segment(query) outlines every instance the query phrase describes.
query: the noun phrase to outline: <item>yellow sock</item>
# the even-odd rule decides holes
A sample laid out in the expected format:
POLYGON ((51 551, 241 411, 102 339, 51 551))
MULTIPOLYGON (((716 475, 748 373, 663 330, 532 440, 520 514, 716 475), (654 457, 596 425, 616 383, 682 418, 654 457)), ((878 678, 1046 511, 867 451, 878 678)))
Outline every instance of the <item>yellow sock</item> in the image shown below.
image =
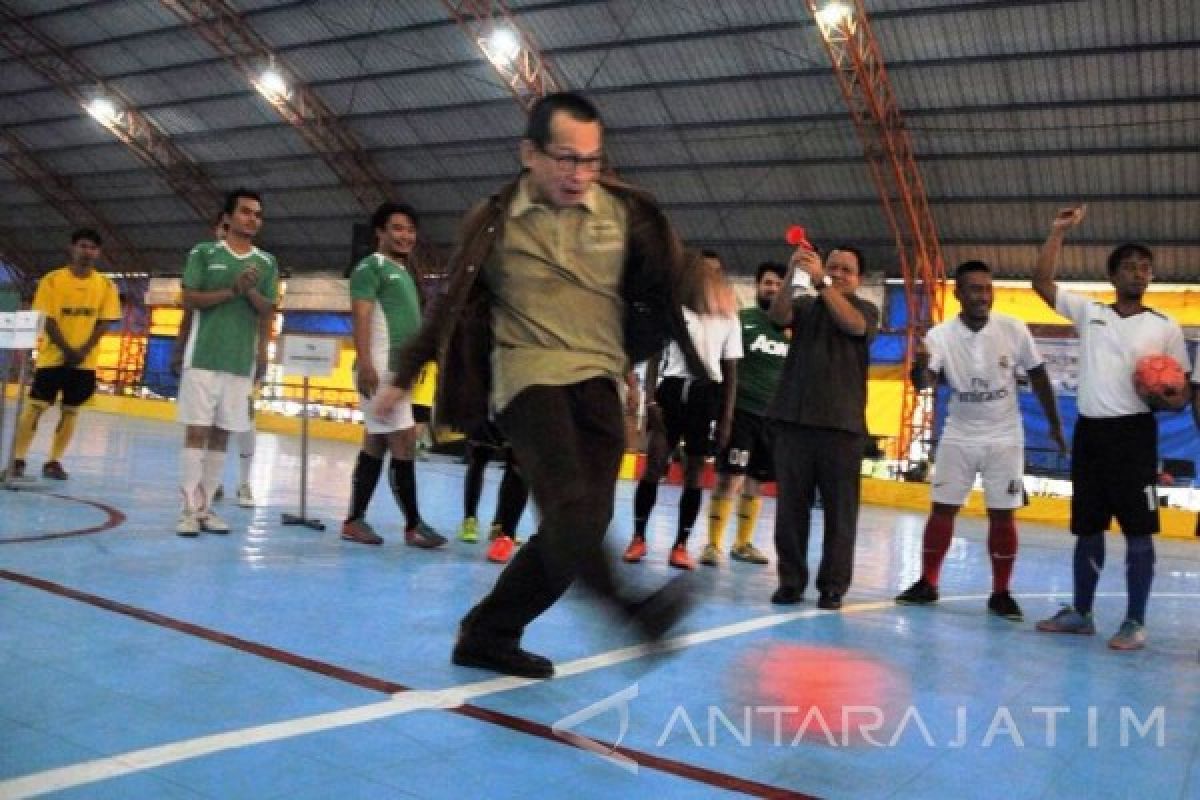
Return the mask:
POLYGON ((53 437, 50 456, 50 461, 60 461, 73 435, 79 413, 78 407, 62 406, 60 420, 53 437))
POLYGON ((716 548, 720 549, 725 529, 732 510, 732 497, 719 497, 715 495, 710 496, 709 507, 709 543, 716 548))
POLYGON ((742 547, 751 543, 762 502, 759 496, 741 495, 738 510, 738 520, 736 540, 736 547, 742 547))
POLYGON ((27 403, 18 422, 13 451, 14 458, 23 460, 28 452, 40 418, 50 405, 44 401, 27 398, 27 403))

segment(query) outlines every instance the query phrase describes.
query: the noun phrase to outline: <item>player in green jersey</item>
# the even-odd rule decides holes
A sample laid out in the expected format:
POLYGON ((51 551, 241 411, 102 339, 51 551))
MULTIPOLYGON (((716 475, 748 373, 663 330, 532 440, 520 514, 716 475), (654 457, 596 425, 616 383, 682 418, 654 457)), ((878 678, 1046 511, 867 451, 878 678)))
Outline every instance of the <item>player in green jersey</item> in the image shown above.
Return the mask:
POLYGON ((356 380, 365 427, 364 438, 353 473, 351 505, 340 536, 345 540, 378 546, 383 540, 365 520, 366 510, 377 486, 386 453, 392 453, 388 473, 391 490, 406 519, 405 542, 412 547, 437 548, 447 541, 422 520, 418 506, 414 463, 416 430, 409 391, 389 414, 378 414, 372 403, 378 388, 391 384, 392 374, 389 370, 389 353, 403 346, 417 331, 422 321, 417 273, 408 265, 417 234, 417 214, 410 206, 385 201, 375 212, 371 220, 378 242, 377 251, 363 259, 351 272, 349 287, 352 301, 353 336, 356 353, 356 380))
POLYGON ((221 480, 229 433, 246 431, 250 426, 247 402, 260 353, 258 344, 263 317, 273 316, 278 295, 278 268, 274 257, 253 245, 262 224, 262 200, 256 192, 238 188, 228 194, 223 210, 229 223, 225 241, 200 243, 189 254, 182 281, 184 307, 193 312, 184 356, 178 403, 178 418, 187 426, 181 460, 182 511, 176 529, 179 536, 195 536, 202 530, 214 533, 228 533, 229 525, 211 510, 213 495, 221 480))
POLYGON ((729 444, 717 458, 718 481, 710 499, 709 542, 699 559, 702 564, 716 566, 719 562, 723 536, 733 505, 733 497, 740 491, 736 542, 729 553, 734 560, 765 565, 767 558, 753 545, 753 533, 761 505, 761 485, 774 479, 773 458, 768 427, 763 415, 773 396, 788 350, 788 332, 770 320, 766 310, 782 288, 787 267, 775 262, 763 262, 756 271, 756 305, 739 311, 744 355, 738 369, 738 382, 732 431, 729 444))

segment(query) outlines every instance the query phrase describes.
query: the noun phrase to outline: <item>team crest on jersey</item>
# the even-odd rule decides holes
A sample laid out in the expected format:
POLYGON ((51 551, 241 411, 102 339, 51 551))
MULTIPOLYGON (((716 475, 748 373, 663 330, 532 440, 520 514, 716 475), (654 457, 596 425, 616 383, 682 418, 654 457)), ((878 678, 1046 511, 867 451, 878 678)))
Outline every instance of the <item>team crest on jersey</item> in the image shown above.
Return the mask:
POLYGON ((1011 366, 1011 362, 1009 356, 1006 354, 1002 354, 999 358, 998 365, 1000 369, 1009 369, 1011 366))

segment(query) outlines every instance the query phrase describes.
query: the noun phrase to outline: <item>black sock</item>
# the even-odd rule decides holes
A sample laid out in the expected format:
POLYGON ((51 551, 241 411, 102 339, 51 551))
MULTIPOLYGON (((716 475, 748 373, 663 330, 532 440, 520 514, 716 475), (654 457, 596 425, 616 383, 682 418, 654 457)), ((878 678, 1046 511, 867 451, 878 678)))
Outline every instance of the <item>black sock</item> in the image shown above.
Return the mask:
POLYGON ((487 448, 477 446, 468 446, 466 475, 464 481, 464 517, 476 517, 483 486, 485 471, 489 460, 487 448))
POLYGON ((649 517, 655 505, 658 491, 658 482, 642 480, 638 484, 635 492, 634 507, 635 536, 644 539, 649 517))
POLYGON ((703 491, 700 487, 691 488, 685 487, 682 492, 680 501, 677 534, 675 545, 686 545, 698 515, 702 501, 703 491))
POLYGON ((383 459, 372 456, 360 450, 352 476, 352 493, 350 507, 348 512, 347 521, 354 521, 364 517, 378 483, 382 471, 383 459))
POLYGON ((1126 618, 1145 625, 1145 612, 1154 576, 1155 554, 1152 536, 1127 537, 1127 546, 1126 563, 1128 604, 1126 618))
POLYGON ((1091 612, 1100 575, 1105 559, 1104 533, 1077 536, 1073 560, 1074 584, 1074 609, 1085 614, 1091 612))
POLYGON ((517 527, 528 500, 529 490, 527 485, 516 466, 507 464, 498 493, 497 506, 493 524, 498 524, 505 534, 515 537, 517 527))
POLYGON ((394 497, 406 518, 406 529, 413 529, 422 521, 418 509, 414 462, 410 460, 401 460, 393 457, 389 466, 389 480, 394 497))

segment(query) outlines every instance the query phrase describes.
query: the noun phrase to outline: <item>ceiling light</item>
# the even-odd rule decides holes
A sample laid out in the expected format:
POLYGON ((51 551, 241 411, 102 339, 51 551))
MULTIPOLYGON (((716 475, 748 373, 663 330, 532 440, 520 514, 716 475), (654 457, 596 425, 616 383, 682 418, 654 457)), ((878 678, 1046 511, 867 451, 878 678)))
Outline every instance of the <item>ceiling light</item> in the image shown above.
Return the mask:
POLYGON ((262 72, 256 84, 257 90, 269 99, 285 98, 289 96, 290 91, 287 83, 283 76, 275 67, 271 66, 262 72))
POLYGON ((120 112, 116 105, 108 98, 102 95, 99 95, 92 99, 85 108, 88 113, 102 124, 110 126, 116 124, 119 120, 120 116, 120 112))
POLYGON ((835 28, 843 24, 853 13, 853 9, 845 3, 834 0, 834 2, 830 2, 822 9, 816 12, 816 19, 823 29, 828 29, 835 28))
POLYGON ((493 64, 504 67, 511 65, 517 58, 521 50, 521 43, 519 38, 511 29, 504 27, 498 27, 484 40, 480 41, 481 49, 493 64))

